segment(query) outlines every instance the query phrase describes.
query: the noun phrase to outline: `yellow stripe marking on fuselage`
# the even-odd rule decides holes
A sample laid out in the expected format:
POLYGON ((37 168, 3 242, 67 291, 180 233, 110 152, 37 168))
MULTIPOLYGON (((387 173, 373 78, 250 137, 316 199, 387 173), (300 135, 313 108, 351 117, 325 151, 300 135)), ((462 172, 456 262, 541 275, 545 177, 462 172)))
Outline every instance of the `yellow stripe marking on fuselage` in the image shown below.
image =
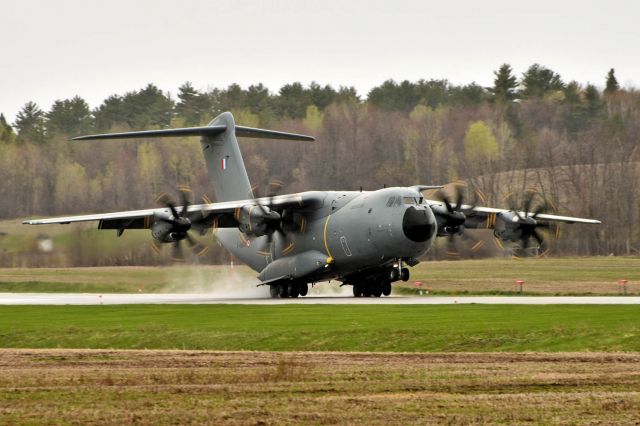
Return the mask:
POLYGON ((331 215, 329 214, 326 220, 324 225, 323 238, 324 243, 327 254, 330 258, 333 258, 328 247, 327 238, 327 228, 331 215))

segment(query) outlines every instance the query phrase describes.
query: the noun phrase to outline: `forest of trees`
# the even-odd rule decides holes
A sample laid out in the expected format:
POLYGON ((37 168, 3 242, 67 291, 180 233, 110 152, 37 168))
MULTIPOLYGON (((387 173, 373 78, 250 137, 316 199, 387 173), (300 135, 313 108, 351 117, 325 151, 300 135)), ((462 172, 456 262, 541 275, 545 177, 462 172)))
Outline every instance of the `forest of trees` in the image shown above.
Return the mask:
POLYGON ((353 87, 287 84, 274 94, 260 83, 244 88, 234 84, 224 89, 198 91, 187 81, 174 97, 151 84, 137 91, 111 96, 93 110, 80 96, 55 101, 48 112, 28 101, 11 124, 0 114, 0 218, 23 218, 31 216, 124 210, 154 206, 155 195, 187 183, 199 197, 210 189, 198 140, 68 142, 70 137, 90 133, 204 125, 222 111, 232 111, 238 124, 315 135, 316 143, 247 140, 240 143, 251 180, 265 187, 274 177, 286 183, 283 192, 317 189, 378 189, 384 185, 443 184, 461 179, 485 193, 490 206, 507 207, 504 196, 513 191, 519 194, 534 186, 564 214, 601 219, 602 227, 566 227, 555 249, 566 254, 638 254, 640 249, 640 147, 640 91, 619 87, 614 70, 603 72, 603 91, 594 85, 563 80, 559 74, 537 63, 518 76, 507 63, 495 70, 493 87, 452 84, 446 80, 386 81, 361 98, 353 87))

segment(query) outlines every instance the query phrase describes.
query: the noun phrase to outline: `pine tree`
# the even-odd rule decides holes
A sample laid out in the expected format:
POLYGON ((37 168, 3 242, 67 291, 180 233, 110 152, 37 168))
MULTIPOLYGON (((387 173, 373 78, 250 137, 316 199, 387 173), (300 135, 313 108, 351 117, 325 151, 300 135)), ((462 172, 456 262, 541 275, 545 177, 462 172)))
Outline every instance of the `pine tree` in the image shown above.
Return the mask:
POLYGON ((19 112, 16 118, 15 126, 18 131, 17 142, 32 142, 43 143, 45 140, 45 113, 33 102, 29 101, 25 105, 19 112))
POLYGON ((494 72, 495 77, 494 82, 494 87, 490 90, 493 94, 495 102, 506 102, 515 100, 517 97, 516 87, 518 86, 517 79, 513 74, 511 66, 505 63, 498 70, 494 72))
POLYGON ((177 96, 179 100, 175 108, 175 112, 184 119, 184 124, 188 126, 196 126, 202 124, 202 121, 209 118, 207 114, 210 108, 209 98, 207 96, 200 93, 192 86, 190 82, 187 82, 179 87, 179 92, 177 96))
POLYGON ((52 134, 77 135, 86 133, 90 130, 92 123, 91 113, 88 105, 85 100, 76 95, 73 99, 56 100, 51 109, 46 115, 47 121, 47 133, 52 134))
POLYGON ((0 113, 0 143, 11 143, 15 142, 16 136, 12 128, 5 119, 4 115, 0 113))
POLYGON ((523 87, 520 95, 525 98, 542 98, 549 92, 563 90, 565 86, 561 79, 560 75, 549 69, 538 64, 533 64, 523 75, 521 83, 523 87))
POLYGON ((615 76, 615 71, 612 67, 608 72, 606 82, 606 87, 604 91, 607 94, 611 94, 620 89, 619 84, 615 76))

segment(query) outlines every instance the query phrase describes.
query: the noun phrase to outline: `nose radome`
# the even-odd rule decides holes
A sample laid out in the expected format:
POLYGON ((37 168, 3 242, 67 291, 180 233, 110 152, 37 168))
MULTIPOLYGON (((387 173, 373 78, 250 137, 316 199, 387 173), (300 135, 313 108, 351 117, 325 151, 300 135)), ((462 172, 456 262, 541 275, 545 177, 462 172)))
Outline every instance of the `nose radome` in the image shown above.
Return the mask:
POLYGON ((436 229, 435 222, 426 210, 419 210, 414 207, 408 207, 404 214, 403 221, 403 231, 406 237, 412 241, 417 242, 425 242, 435 233, 436 229))

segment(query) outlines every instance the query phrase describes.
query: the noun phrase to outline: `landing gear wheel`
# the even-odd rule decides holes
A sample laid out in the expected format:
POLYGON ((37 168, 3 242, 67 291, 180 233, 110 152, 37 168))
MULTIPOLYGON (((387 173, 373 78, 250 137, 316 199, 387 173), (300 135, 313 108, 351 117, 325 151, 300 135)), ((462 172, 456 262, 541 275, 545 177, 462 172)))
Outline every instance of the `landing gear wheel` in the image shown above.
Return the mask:
POLYGON ((296 298, 299 296, 299 287, 297 283, 293 282, 292 282, 288 284, 288 293, 289 297, 296 298))
POLYGON ((277 298, 279 295, 279 286, 277 285, 270 285, 270 290, 269 288, 271 298, 277 298))
POLYGON ((308 284, 306 283, 300 283, 299 288, 299 295, 302 296, 306 296, 308 293, 308 284))
POLYGON ((389 281, 385 281, 382 285, 382 294, 385 296, 389 296, 391 293, 391 284, 389 281))
POLYGON ((361 293, 363 297, 370 297, 372 294, 372 290, 370 286, 368 285, 366 285, 362 287, 362 293, 361 293))
POLYGON ((391 282, 396 281, 400 279, 400 273, 397 268, 394 267, 394 268, 390 270, 389 274, 389 278, 391 282))
POLYGON ((382 293, 382 287, 381 283, 378 283, 378 282, 374 284, 372 290, 372 295, 376 297, 381 297, 382 293))
POLYGON ((353 293, 354 297, 362 297, 363 295, 363 289, 362 285, 358 284, 354 284, 353 287, 353 293))
POLYGON ((280 298, 287 298, 288 296, 288 285, 286 284, 279 284, 278 286, 278 290, 280 298))
POLYGON ((401 280, 405 282, 409 280, 410 274, 409 269, 405 267, 406 268, 402 268, 400 276, 401 280))

